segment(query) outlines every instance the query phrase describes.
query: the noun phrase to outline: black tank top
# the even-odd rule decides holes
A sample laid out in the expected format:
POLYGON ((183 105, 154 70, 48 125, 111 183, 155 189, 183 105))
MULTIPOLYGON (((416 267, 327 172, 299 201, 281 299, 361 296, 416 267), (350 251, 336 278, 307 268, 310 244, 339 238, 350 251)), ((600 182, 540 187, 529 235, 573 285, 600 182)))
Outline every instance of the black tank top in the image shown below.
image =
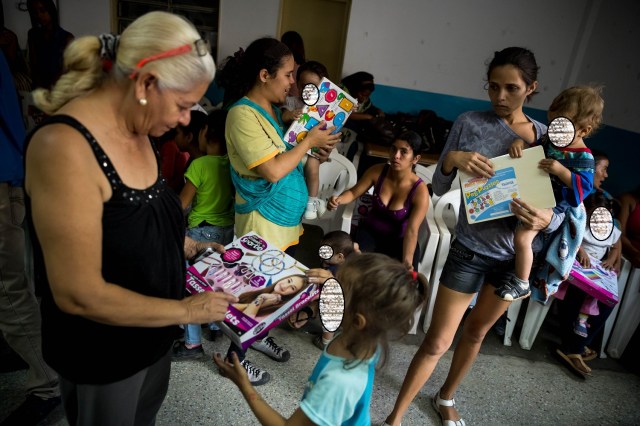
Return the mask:
MULTIPOLYGON (((54 123, 64 123, 79 131, 90 144, 96 159, 112 187, 112 197, 103 204, 102 273, 106 281, 145 295, 168 299, 181 299, 184 295, 185 282, 184 239, 184 217, 179 199, 167 186, 158 169, 158 178, 152 186, 143 190, 132 189, 124 185, 108 157, 90 132, 73 117, 61 115, 51 117, 38 128, 54 123)), ((64 378, 76 383, 101 384, 122 380, 151 365, 167 353, 171 346, 177 330, 176 326, 156 328, 124 327, 106 325, 78 316, 64 313, 55 305, 48 283, 43 287, 42 302, 42 330, 43 352, 46 362, 64 378)), ((46 281, 46 270, 39 273, 46 281)))

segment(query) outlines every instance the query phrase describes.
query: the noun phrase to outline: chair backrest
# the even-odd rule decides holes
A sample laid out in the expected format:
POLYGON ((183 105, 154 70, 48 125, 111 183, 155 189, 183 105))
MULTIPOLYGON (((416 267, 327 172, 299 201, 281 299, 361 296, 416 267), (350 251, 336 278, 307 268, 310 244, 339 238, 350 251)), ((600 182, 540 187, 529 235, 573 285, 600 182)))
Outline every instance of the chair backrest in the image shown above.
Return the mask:
POLYGON ((453 189, 440 197, 434 209, 434 217, 439 227, 443 226, 443 225, 447 227, 452 235, 456 225, 458 218, 461 200, 461 193, 460 189, 453 189))
MULTIPOLYGON (((319 174, 319 179, 318 198, 326 202, 332 196, 338 195, 345 190, 354 186, 357 181, 357 173, 354 165, 344 156, 333 150, 330 155, 330 161, 325 162, 320 165, 319 174)), ((342 217, 346 206, 340 205, 336 211, 327 211, 321 218, 309 220, 303 219, 304 223, 314 224, 322 227, 325 233, 332 230, 341 229, 349 233, 351 224, 349 219, 347 224, 343 223, 342 217)))
POLYGON ((442 271, 448 255, 453 234, 458 217, 458 213, 461 200, 461 194, 460 189, 454 189, 443 195, 438 201, 433 209, 433 213, 439 234, 439 238, 430 281, 431 288, 424 320, 423 329, 426 333, 431 323, 433 309, 442 271))
MULTIPOLYGON (((434 174, 438 164, 433 164, 425 167, 419 164, 417 164, 415 168, 415 173, 425 181, 425 183, 431 184, 433 179, 434 174)), ((460 187, 460 181, 457 176, 452 183, 450 190, 459 189, 460 187)), ((431 196, 434 205, 437 203, 440 198, 441 197, 433 193, 431 196)))
POLYGON ((357 141, 357 133, 353 130, 345 128, 340 129, 342 133, 342 137, 341 141, 336 144, 334 150, 346 158, 350 159, 356 169, 357 170, 362 149, 362 144, 357 141), (352 151, 353 155, 353 158, 349 158, 349 153, 352 148, 355 143, 355 151, 352 151))

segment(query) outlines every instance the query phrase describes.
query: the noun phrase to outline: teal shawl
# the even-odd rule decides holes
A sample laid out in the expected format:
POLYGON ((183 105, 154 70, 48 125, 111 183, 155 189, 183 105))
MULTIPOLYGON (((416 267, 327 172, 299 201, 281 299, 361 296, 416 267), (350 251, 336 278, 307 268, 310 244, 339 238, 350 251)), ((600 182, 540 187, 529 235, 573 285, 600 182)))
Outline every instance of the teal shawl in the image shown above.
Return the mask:
MULTIPOLYGON (((308 198, 308 194, 301 161, 298 166, 277 182, 273 183, 269 182, 263 178, 249 179, 240 176, 235 169, 231 167, 231 175, 233 183, 237 192, 246 202, 242 204, 235 203, 235 212, 242 214, 246 214, 256 210, 269 221, 284 227, 296 226, 300 224, 308 198)), ((278 123, 259 105, 244 97, 235 103, 231 108, 241 105, 245 105, 254 109, 264 116, 277 131, 286 147, 287 151, 294 147, 285 140, 283 134, 283 125, 279 107, 274 107, 278 123)))

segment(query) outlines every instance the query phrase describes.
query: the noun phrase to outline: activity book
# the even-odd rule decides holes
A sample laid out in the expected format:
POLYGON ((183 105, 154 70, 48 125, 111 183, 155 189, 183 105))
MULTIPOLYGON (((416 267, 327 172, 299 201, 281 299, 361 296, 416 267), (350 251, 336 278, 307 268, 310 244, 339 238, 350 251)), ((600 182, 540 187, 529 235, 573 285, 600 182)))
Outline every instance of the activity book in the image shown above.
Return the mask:
POLYGON ((285 141, 295 145, 304 139, 310 130, 322 121, 326 122, 327 127, 335 126, 333 133, 339 132, 357 105, 357 101, 345 91, 326 78, 323 78, 317 88, 317 101, 313 104, 309 105, 316 96, 306 97, 306 99, 311 98, 311 101, 307 100, 299 119, 293 122, 285 134, 285 141))
POLYGON ((236 239, 225 247, 225 254, 213 253, 187 268, 186 289, 191 294, 207 291, 220 291, 232 294, 239 298, 241 302, 229 305, 224 322, 217 323, 223 331, 237 345, 246 349, 266 332, 288 318, 292 314, 319 296, 319 288, 316 284, 308 285, 305 273, 308 268, 271 244, 252 231, 236 239))
POLYGON ((552 208, 556 205, 549 175, 538 168, 538 162, 546 157, 541 145, 524 150, 521 158, 511 158, 508 154, 491 159, 495 173, 490 179, 472 176, 460 171, 459 176, 465 211, 469 224, 504 218, 513 215, 509 206, 510 202, 515 198, 521 199, 534 207, 541 208, 552 208))

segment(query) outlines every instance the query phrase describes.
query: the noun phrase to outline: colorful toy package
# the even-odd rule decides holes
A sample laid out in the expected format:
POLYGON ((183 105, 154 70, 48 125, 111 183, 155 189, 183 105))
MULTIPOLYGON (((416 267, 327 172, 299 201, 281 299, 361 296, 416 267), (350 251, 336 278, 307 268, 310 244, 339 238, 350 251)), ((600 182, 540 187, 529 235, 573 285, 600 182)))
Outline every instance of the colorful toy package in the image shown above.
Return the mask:
POLYGON ((227 245, 225 254, 214 253, 198 261, 187 270, 186 288, 189 293, 193 294, 205 291, 220 291, 233 294, 239 298, 239 302, 229 306, 224 322, 219 323, 220 328, 239 346, 246 349, 266 332, 288 318, 292 314, 319 296, 319 286, 307 284, 305 272, 308 268, 266 241, 256 233, 250 232, 227 245))
POLYGON ((468 221, 471 224, 505 217, 513 215, 510 210, 509 205, 513 198, 519 198, 519 193, 515 173, 513 167, 509 167, 504 169, 496 170, 494 176, 489 179, 480 177, 471 178, 461 183, 468 221))
POLYGON ((317 103, 311 105, 305 105, 302 111, 302 114, 298 120, 293 122, 285 134, 285 140, 294 145, 304 139, 310 130, 322 121, 325 121, 328 127, 335 126, 335 130, 331 133, 336 133, 340 131, 357 104, 357 101, 342 89, 326 78, 322 78, 318 91, 317 103))
POLYGON ((572 267, 568 281, 588 294, 601 301, 609 306, 613 306, 619 302, 617 276, 615 272, 607 270, 601 267, 600 261, 594 258, 590 257, 591 264, 591 268, 583 268, 579 262, 575 261, 572 267))

